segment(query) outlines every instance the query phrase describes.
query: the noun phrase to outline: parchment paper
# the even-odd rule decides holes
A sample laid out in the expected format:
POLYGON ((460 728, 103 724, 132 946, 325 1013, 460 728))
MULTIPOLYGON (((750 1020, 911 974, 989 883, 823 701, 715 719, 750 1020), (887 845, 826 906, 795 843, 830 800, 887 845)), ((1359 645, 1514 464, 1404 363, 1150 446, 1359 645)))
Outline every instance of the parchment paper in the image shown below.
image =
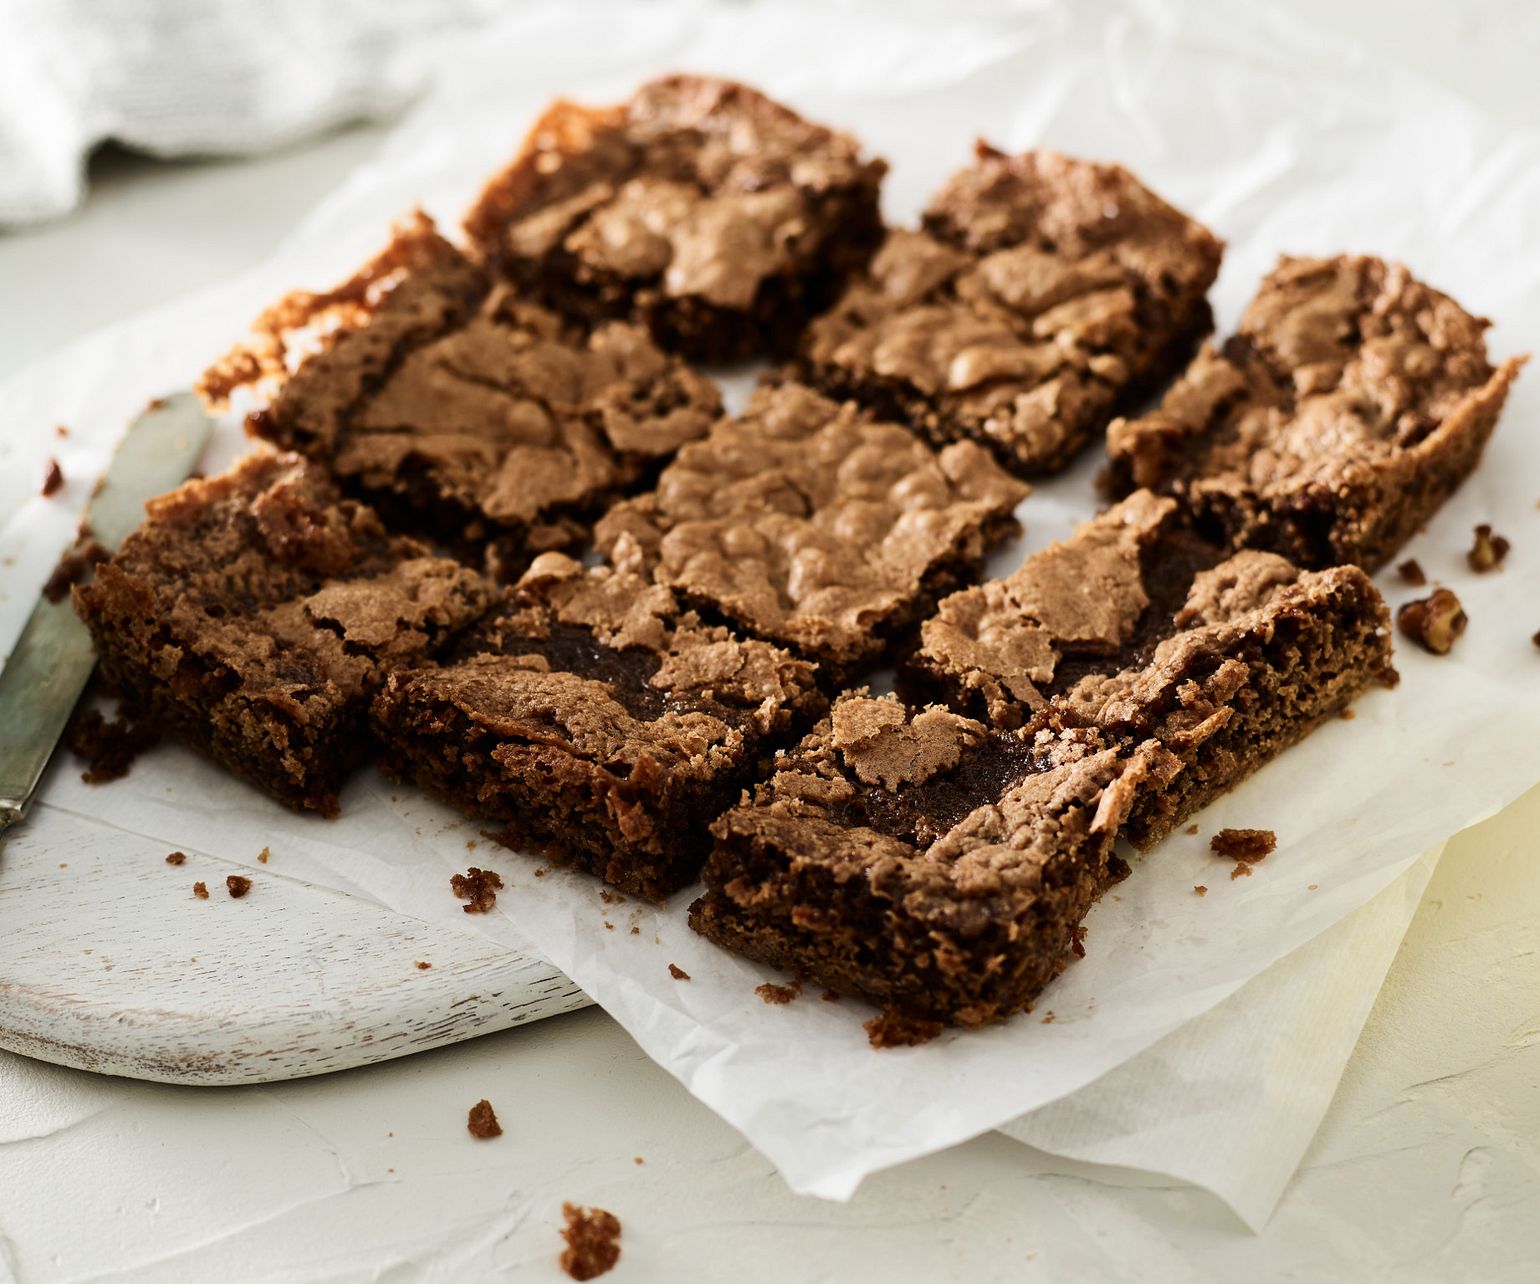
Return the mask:
MULTIPOLYGON (((747 77, 818 117, 852 128, 894 164, 885 199, 890 218, 910 219, 939 179, 964 162, 975 134, 1012 149, 1039 144, 1126 163, 1161 193, 1206 220, 1231 244, 1214 300, 1223 332, 1277 254, 1363 250, 1400 258, 1472 309, 1497 318, 1490 343, 1498 356, 1535 347, 1540 330, 1540 262, 1531 251, 1540 194, 1540 140, 1501 129, 1442 92, 1353 50, 1243 4, 1203 8, 1151 2, 1065 6, 993 17, 907 8, 536 6, 479 37, 435 94, 255 276, 42 365, 0 393, 1 646, 8 647, 123 424, 149 395, 182 385, 277 291, 332 282, 381 241, 384 223, 416 200, 450 224, 483 176, 510 153, 534 113, 554 94, 605 102, 657 69, 686 67, 747 77), (73 482, 54 502, 34 497, 43 459, 56 453, 73 482)), ((914 1049, 872 1053, 852 1001, 765 1007, 752 991, 767 976, 692 936, 683 920, 689 892, 662 910, 603 901, 595 884, 499 851, 452 814, 366 772, 348 786, 339 822, 295 818, 178 749, 154 753, 121 786, 87 790, 66 763, 49 778, 45 806, 248 864, 268 845, 283 872, 372 898, 420 918, 468 924, 446 892, 447 872, 490 863, 509 885, 481 929, 550 958, 618 1018, 647 1051, 768 1155, 796 1190, 844 1198, 866 1174, 991 1129, 1084 1087, 1193 1020, 1388 888, 1423 851, 1496 810, 1540 778, 1530 742, 1540 709, 1540 652, 1532 645, 1540 570, 1535 377, 1521 379, 1483 468, 1407 551, 1459 593, 1473 623, 1454 653, 1439 660, 1398 645, 1401 688, 1373 694, 1204 814, 1200 836, 1177 835, 1148 857, 1089 917, 1088 955, 1045 992, 1036 1015, 914 1049), (1206 850, 1207 835, 1227 824, 1275 828, 1281 845, 1251 877, 1236 880, 1206 850), (1463 558, 1476 522, 1491 521, 1515 546, 1501 573, 1473 576, 1463 558)), ((999 573, 1091 512, 1090 459, 1025 502, 1026 537, 994 560, 999 573)), ((1215 1127, 1178 1076, 1151 1069, 1144 1111, 1215 1127)), ((1122 1143, 1116 1162, 1174 1172, 1170 1129, 1122 1143)), ((1216 1092, 1232 1077, 1253 1101, 1258 1066, 1215 1067, 1216 1092)), ((241 449, 232 424, 221 436, 211 467, 241 449)), ((1380 583, 1394 605, 1411 594, 1388 575, 1380 583)), ((1246 1128, 1256 1114, 1242 1104, 1223 1121, 1246 1128)), ((1263 1205, 1268 1178, 1240 1196, 1263 1205)))

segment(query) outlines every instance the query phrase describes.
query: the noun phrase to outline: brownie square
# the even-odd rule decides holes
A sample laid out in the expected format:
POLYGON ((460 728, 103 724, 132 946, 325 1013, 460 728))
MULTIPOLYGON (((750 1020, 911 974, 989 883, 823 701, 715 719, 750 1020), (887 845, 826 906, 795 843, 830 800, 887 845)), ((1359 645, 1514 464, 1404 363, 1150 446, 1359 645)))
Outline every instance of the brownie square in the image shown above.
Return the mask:
POLYGON ((1364 572, 1353 566, 1304 573, 1277 554, 1251 549, 1232 554, 1190 529, 1176 501, 1141 490, 1080 527, 1071 538, 1035 553, 1011 576, 953 594, 921 628, 921 645, 905 664, 900 687, 912 696, 938 698, 1001 727, 1020 726, 1048 707, 1116 737, 1152 738, 1166 745, 1187 767, 1170 789, 1139 801, 1126 828, 1136 846, 1147 847, 1347 704, 1375 681, 1393 681, 1388 610, 1364 572))
POLYGON ((482 272, 420 217, 400 228, 393 243, 349 282, 326 295, 294 295, 258 324, 272 346, 266 363, 237 354, 204 381, 219 396, 272 374, 280 381, 275 397, 247 420, 253 434, 322 461, 347 492, 374 505, 390 523, 433 538, 462 557, 512 578, 542 549, 572 545, 585 537, 592 520, 614 498, 649 482, 681 443, 703 435, 721 409, 715 386, 657 348, 640 327, 612 321, 586 334, 502 286, 491 288, 482 272), (293 330, 332 324, 326 344, 288 372, 279 353, 293 330))
POLYGON ((1058 470, 1117 413, 1131 410, 1177 369, 1213 322, 1204 295, 1217 274, 1223 244, 1196 222, 1164 202, 1121 167, 1095 164, 1043 150, 1009 156, 980 143, 975 164, 950 178, 925 209, 920 230, 892 230, 865 273, 854 278, 835 307, 811 325, 800 350, 805 379, 834 396, 853 396, 880 414, 911 424, 937 443, 969 439, 989 445, 1004 465, 1022 476, 1058 470))
POLYGON ((875 421, 851 404, 838 405, 799 384, 756 389, 742 415, 719 422, 706 439, 684 447, 653 491, 615 506, 596 527, 597 546, 615 564, 636 573, 648 573, 703 613, 745 632, 786 646, 819 663, 830 682, 844 682, 901 642, 938 596, 977 577, 986 551, 1018 528, 1012 513, 1029 488, 1009 476, 975 442, 954 443, 936 452, 900 425, 875 421))
POLYGON ((691 907, 691 926, 727 949, 904 1014, 975 1027, 1023 1009, 1068 961, 1081 921, 1098 894, 1125 869, 1111 853, 1117 829, 1140 791, 1161 787, 1176 765, 1159 745, 1116 743, 1092 729, 1046 723, 1001 733, 936 706, 917 711, 893 699, 855 693, 844 697, 796 750, 779 760, 776 775, 711 827, 717 841, 705 869, 706 893, 691 907))
POLYGON ((660 900, 695 878, 707 849, 707 822, 734 802, 774 748, 795 738, 827 707, 810 665, 765 642, 743 640, 681 609, 667 589, 610 568, 585 569, 565 555, 550 552, 537 559, 501 608, 441 667, 408 673, 385 685, 372 710, 385 771, 473 817, 503 825, 503 842, 538 849, 644 898, 660 900))
POLYGON ((1374 258, 1343 256, 1328 259, 1286 258, 1262 283, 1233 337, 1220 349, 1206 346, 1152 414, 1114 424, 1108 433, 1109 483, 1117 495, 1142 486, 1177 495, 1214 534, 1232 544, 1272 549, 1302 566, 1315 568, 1352 562, 1371 570, 1383 564, 1432 515, 1476 465, 1523 359, 1511 359, 1495 370, 1487 358, 1481 321, 1398 265, 1374 258))
POLYGON ((486 611, 491 589, 478 575, 409 538, 389 536, 371 509, 340 496, 325 474, 298 456, 263 452, 247 457, 223 476, 189 482, 148 505, 145 522, 97 572, 96 581, 73 590, 76 609, 91 631, 105 679, 159 727, 291 807, 335 815, 340 780, 369 750, 367 706, 389 672, 424 662, 486 611))
POLYGON ((621 317, 645 323, 662 345, 699 361, 724 362, 789 352, 805 320, 830 302, 844 276, 864 263, 880 236, 879 189, 886 163, 862 156, 857 140, 809 121, 747 86, 709 77, 673 74, 644 84, 628 102, 605 109, 558 101, 537 122, 510 167, 493 179, 465 221, 468 234, 490 267, 562 311, 588 321, 621 317))

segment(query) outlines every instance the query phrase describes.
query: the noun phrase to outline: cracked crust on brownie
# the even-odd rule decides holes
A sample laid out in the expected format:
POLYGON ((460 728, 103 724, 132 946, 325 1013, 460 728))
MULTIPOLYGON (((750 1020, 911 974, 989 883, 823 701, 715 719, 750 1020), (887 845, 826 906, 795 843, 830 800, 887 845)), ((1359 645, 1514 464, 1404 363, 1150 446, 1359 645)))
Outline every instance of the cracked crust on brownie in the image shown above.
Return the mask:
POLYGON ((1049 723, 1002 733, 938 707, 915 711, 892 698, 847 694, 797 749, 779 760, 776 775, 712 826, 717 842, 705 871, 706 893, 691 909, 691 926, 723 947, 889 1009, 969 1027, 995 1021, 1024 1008, 1070 959, 1081 919, 1104 888, 1124 871, 1111 852, 1118 827, 1142 790, 1161 787, 1177 766, 1159 745, 1118 743, 1091 729, 1049 723))
POLYGON ((594 518, 614 499, 648 483, 682 443, 703 436, 720 412, 720 396, 711 382, 662 352, 638 326, 611 321, 585 334, 503 286, 489 288, 486 277, 421 216, 399 228, 393 243, 351 281, 326 295, 293 295, 257 322, 258 338, 225 360, 226 374, 205 376, 206 395, 225 399, 239 386, 277 390, 247 421, 251 433, 322 462, 347 492, 370 503, 392 524, 431 536, 463 558, 512 578, 541 550, 572 545, 585 536, 594 518), (324 346, 288 370, 295 331, 325 329, 324 346))
POLYGON ((936 452, 900 425, 874 421, 851 404, 839 405, 796 383, 757 389, 742 415, 721 421, 706 439, 683 448, 654 491, 614 507, 596 527, 598 548, 619 567, 652 576, 701 612, 816 659, 836 683, 876 661, 946 592, 976 578, 987 550, 1017 528, 1011 512, 1028 491, 974 443, 955 443, 936 452))
POLYGON ((491 589, 479 576, 411 539, 388 536, 371 509, 340 496, 325 475, 298 456, 260 452, 216 478, 192 481, 148 504, 146 521, 97 572, 97 580, 74 591, 76 609, 91 631, 106 681, 155 725, 292 807, 335 814, 340 781, 369 749, 367 704, 389 673, 425 661, 485 612, 491 589))
POLYGON ((865 262, 881 233, 878 194, 886 163, 863 156, 857 140, 808 121, 748 86, 710 77, 671 74, 644 84, 625 104, 599 109, 558 100, 536 124, 510 167, 491 181, 464 222, 467 232, 488 266, 563 312, 589 322, 618 316, 646 324, 665 347, 706 363, 788 353, 807 318, 831 301, 845 275, 865 262))
POLYGON ((765 642, 741 640, 722 628, 705 626, 663 587, 606 567, 586 569, 562 554, 540 556, 499 611, 467 638, 452 661, 390 681, 374 704, 374 720, 383 749, 380 768, 476 818, 504 825, 502 840, 573 864, 630 893, 658 901, 693 879, 706 852, 706 822, 732 804, 774 749, 797 736, 825 707, 812 666, 765 642))
POLYGON ((1024 476, 1057 470, 1116 414, 1134 407, 1180 365, 1212 323, 1204 295, 1217 274, 1223 245, 1201 226, 1157 197, 1121 167, 1089 163, 1043 149, 1010 156, 980 143, 975 164, 949 179, 927 207, 920 230, 891 230, 867 271, 853 279, 835 307, 811 325, 800 350, 806 379, 832 395, 855 397, 881 414, 913 425, 935 442, 974 439, 991 447, 1007 467, 1024 476))
POLYGON ((1386 562, 1475 468, 1524 358, 1510 359, 1495 369, 1488 359, 1483 334, 1488 323, 1465 312, 1452 299, 1413 278, 1404 266, 1369 257, 1287 258, 1264 280, 1233 337, 1219 349, 1207 345, 1153 413, 1113 424, 1108 433, 1109 485, 1116 495, 1144 486, 1176 495, 1219 540, 1273 550, 1310 569, 1353 562, 1371 571, 1386 562))

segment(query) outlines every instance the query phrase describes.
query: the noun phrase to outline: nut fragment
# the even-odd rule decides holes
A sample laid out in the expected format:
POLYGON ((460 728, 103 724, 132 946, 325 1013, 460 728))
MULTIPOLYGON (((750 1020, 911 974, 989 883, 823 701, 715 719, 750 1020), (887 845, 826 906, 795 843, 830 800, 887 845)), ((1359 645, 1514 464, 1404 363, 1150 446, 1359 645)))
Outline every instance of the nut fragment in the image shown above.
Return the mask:
POLYGON ((1402 633, 1431 653, 1442 655, 1448 653, 1467 626, 1468 618, 1455 594, 1447 588, 1438 588, 1428 598, 1411 601, 1403 605, 1397 613, 1397 623, 1402 633))
POLYGON ((1510 541, 1501 535, 1494 534, 1491 525, 1483 523, 1475 527, 1475 539, 1472 547, 1467 554, 1467 560, 1472 570, 1482 573, 1498 568, 1511 548, 1510 541))

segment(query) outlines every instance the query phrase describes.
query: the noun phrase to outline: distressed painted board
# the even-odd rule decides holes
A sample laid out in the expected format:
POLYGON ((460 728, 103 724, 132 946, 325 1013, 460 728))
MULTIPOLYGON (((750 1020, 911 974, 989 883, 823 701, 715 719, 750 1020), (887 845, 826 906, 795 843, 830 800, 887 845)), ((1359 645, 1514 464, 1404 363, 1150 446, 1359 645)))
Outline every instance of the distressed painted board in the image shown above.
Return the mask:
POLYGON ((262 869, 259 894, 230 899, 224 878, 241 867, 191 853, 180 867, 164 863, 165 845, 116 829, 69 824, 44 801, 0 846, 0 1047, 61 1065, 148 1080, 203 1085, 258 1083, 303 1077, 388 1060, 586 1006, 590 1000, 551 966, 471 934, 415 921, 369 901, 285 877, 276 864, 262 869), (205 880, 210 899, 200 902, 190 889, 205 880))

